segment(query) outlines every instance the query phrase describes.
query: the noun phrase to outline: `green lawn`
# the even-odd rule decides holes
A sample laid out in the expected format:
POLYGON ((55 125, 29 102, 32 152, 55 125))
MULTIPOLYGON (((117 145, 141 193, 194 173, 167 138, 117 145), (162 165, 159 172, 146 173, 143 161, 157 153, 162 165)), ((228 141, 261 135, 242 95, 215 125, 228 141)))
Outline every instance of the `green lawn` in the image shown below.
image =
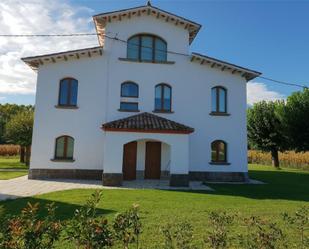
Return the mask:
MULTIPOLYGON (((224 211, 239 214, 239 219, 251 215, 258 215, 281 223, 281 214, 284 212, 293 212, 300 207, 304 205, 308 205, 309 197, 309 172, 290 169, 275 170, 270 167, 264 166, 250 165, 250 177, 256 179, 266 182, 266 185, 227 185, 211 184, 210 186, 216 190, 215 192, 181 191, 145 190, 104 190, 103 197, 99 207, 101 213, 106 215, 110 220, 118 212, 127 209, 134 203, 138 203, 140 207, 143 225, 142 248, 150 248, 150 245, 158 244, 162 238, 159 227, 168 222, 190 221, 194 228, 195 237, 203 239, 205 235, 205 231, 211 229, 207 220, 208 213, 213 210, 224 211)), ((73 210, 83 204, 94 190, 69 190, 20 199, 0 202, 8 213, 15 214, 19 212, 21 208, 25 206, 27 202, 39 202, 43 205, 50 202, 55 202, 58 207, 57 211, 57 215, 61 220, 65 220, 71 217, 73 210)), ((288 230, 288 240, 292 243, 296 238, 295 234, 288 230)), ((56 248, 73 248, 73 246, 63 242, 56 248)))
POLYGON ((0 171, 0 180, 7 180, 15 178, 29 174, 27 170, 11 171, 1 171, 1 168, 0 171))
POLYGON ((19 157, 0 157, 0 170, 3 169, 27 169, 28 167, 24 164, 19 162, 19 157))

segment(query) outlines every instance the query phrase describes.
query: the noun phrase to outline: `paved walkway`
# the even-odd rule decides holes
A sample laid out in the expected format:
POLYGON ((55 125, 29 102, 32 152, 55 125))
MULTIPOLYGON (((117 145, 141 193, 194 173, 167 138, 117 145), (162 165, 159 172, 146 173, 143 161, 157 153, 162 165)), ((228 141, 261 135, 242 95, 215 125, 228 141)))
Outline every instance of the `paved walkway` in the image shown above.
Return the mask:
POLYGON ((51 192, 58 191, 73 189, 88 189, 92 188, 109 189, 152 189, 175 190, 198 190, 211 191, 213 190, 200 182, 190 182, 190 187, 178 188, 170 187, 168 181, 160 180, 139 180, 128 182, 124 182, 123 187, 108 187, 102 186, 101 181, 73 180, 66 180, 62 179, 52 180, 29 180, 27 175, 13 179, 9 180, 0 180, 0 200, 12 199, 42 194, 51 192))

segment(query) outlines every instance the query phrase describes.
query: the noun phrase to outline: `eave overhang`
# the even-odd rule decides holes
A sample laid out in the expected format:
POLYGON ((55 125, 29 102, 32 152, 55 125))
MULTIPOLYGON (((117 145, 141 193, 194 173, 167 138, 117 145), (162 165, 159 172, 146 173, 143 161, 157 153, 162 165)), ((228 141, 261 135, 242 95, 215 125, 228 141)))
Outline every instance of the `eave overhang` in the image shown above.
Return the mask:
POLYGON ((211 67, 212 68, 220 69, 222 71, 227 71, 233 74, 239 75, 249 81, 261 75, 262 73, 243 67, 227 62, 214 58, 204 55, 197 53, 192 53, 191 58, 191 62, 196 62, 201 64, 202 65, 206 65, 211 67))
POLYGON ((188 30, 189 34, 189 43, 191 44, 199 31, 201 27, 201 25, 197 23, 187 19, 171 13, 148 4, 149 5, 142 6, 110 12, 100 14, 93 16, 93 18, 98 36, 99 44, 104 47, 105 33, 105 28, 107 24, 113 22, 117 21, 121 21, 135 17, 144 16, 152 16, 158 19, 163 20, 176 26, 178 26, 188 30))
POLYGON ((97 47, 86 48, 82 49, 66 51, 57 53, 46 54, 42 55, 27 57, 21 58, 22 62, 23 61, 35 71, 40 67, 38 66, 46 64, 50 63, 54 63, 72 60, 77 60, 81 58, 98 56, 102 56, 103 52, 103 48, 101 46, 97 46, 97 47))

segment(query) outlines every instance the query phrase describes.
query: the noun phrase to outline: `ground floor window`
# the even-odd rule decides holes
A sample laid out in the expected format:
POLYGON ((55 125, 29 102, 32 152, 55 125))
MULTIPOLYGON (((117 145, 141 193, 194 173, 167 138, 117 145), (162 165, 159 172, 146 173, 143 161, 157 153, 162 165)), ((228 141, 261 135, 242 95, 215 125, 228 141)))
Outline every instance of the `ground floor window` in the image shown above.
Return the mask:
POLYGON ((221 140, 216 140, 211 143, 211 161, 214 162, 226 162, 227 160, 227 146, 226 142, 225 142, 221 140))
POLYGON ((74 143, 74 138, 73 138, 69 136, 61 136, 56 139, 55 158, 55 159, 66 160, 71 160, 73 159, 74 143))

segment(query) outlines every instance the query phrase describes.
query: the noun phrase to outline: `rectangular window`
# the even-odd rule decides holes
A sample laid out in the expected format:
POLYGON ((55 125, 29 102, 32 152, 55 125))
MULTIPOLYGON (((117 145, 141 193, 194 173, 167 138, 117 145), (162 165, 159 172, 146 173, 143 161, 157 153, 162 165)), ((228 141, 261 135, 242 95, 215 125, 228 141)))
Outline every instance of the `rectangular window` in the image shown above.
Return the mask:
POLYGON ((141 60, 144 61, 152 61, 153 55, 153 44, 152 46, 153 41, 153 37, 148 36, 144 36, 142 37, 141 38, 141 60))
POLYGON ((77 104, 77 98, 78 84, 76 80, 71 80, 71 95, 70 102, 69 104, 73 106, 76 106, 77 104))
POLYGON ((211 111, 213 112, 217 112, 217 90, 218 89, 214 88, 211 90, 211 111))
POLYGON ((62 138, 58 138, 56 148, 56 156, 54 157, 59 158, 63 158, 64 156, 64 151, 65 137, 60 137, 62 138))
POLYGON ((121 102, 120 105, 120 110, 129 111, 138 111, 138 103, 128 102, 121 102))
POLYGON ((166 43, 161 40, 156 38, 155 41, 155 61, 160 61, 158 62, 167 61, 167 48, 166 43))
POLYGON ((224 90, 220 88, 218 89, 219 91, 219 112, 226 112, 226 101, 225 90, 224 90))
POLYGON ((66 105, 70 104, 68 102, 69 86, 69 83, 67 79, 65 80, 63 80, 60 85, 60 92, 59 101, 59 105, 66 105))

